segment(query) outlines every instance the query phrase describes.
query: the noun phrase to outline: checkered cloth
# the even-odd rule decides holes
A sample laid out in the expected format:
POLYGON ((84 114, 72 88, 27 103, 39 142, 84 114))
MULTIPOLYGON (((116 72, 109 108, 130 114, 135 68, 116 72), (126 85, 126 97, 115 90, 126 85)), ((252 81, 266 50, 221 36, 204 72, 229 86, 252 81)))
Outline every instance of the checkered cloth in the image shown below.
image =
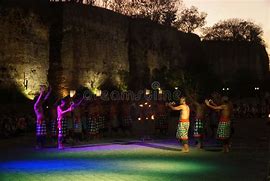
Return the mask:
POLYGON ((197 138, 203 137, 204 133, 204 125, 202 120, 198 118, 195 120, 194 133, 194 135, 193 136, 197 138))
POLYGON ((82 122, 77 120, 74 120, 74 132, 77 133, 81 133, 82 131, 82 122))
POLYGON ((101 115, 99 116, 98 116, 97 120, 97 124, 98 130, 106 128, 105 127, 105 116, 101 115))
POLYGON ((87 123, 87 127, 88 133, 93 135, 98 133, 99 130, 98 129, 97 119, 96 116, 92 115, 94 116, 90 116, 88 119, 87 123))
POLYGON ((43 121, 40 123, 42 124, 36 123, 36 134, 37 136, 41 136, 46 135, 46 123, 47 122, 43 121))
POLYGON ((67 121, 64 117, 62 120, 58 120, 58 123, 60 121, 61 126, 58 126, 58 136, 61 137, 65 137, 67 133, 67 121))
POLYGON ((155 122, 155 129, 164 129, 168 128, 168 122, 166 118, 166 115, 158 115, 158 116, 155 122))
POLYGON ((52 120, 51 123, 51 132, 52 136, 57 136, 57 120, 52 120))
POLYGON ((126 128, 133 126, 132 125, 132 121, 131 117, 123 117, 122 119, 123 123, 123 127, 126 128))
POLYGON ((230 136, 230 132, 231 130, 230 125, 230 121, 226 121, 228 122, 219 122, 217 132, 217 139, 222 139, 220 140, 228 139, 230 136))
POLYGON ((188 132, 190 123, 188 122, 179 122, 178 125, 176 134, 176 138, 180 140, 188 140, 188 132))

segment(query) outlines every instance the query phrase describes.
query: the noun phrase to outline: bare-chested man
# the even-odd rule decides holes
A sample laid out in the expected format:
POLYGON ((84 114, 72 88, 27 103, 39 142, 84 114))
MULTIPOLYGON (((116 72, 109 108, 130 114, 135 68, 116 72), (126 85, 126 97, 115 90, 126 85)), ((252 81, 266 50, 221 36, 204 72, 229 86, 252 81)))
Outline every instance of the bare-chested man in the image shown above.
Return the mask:
POLYGON ((217 133, 217 139, 221 140, 223 143, 223 150, 225 153, 229 152, 229 142, 230 134, 231 128, 230 130, 231 123, 230 119, 231 119, 232 110, 232 106, 230 102, 229 101, 228 97, 224 96, 221 100, 221 105, 218 106, 213 103, 213 101, 209 100, 205 100, 206 105, 211 108, 215 110, 221 110, 221 113, 218 126, 217 133))
POLYGON ((45 91, 45 86, 41 86, 40 90, 40 94, 36 101, 34 105, 34 109, 37 121, 36 122, 36 129, 37 143, 36 148, 39 149, 44 146, 45 141, 46 137, 46 125, 44 113, 43 107, 42 107, 44 102, 47 100, 51 92, 51 87, 49 90, 45 96, 44 97, 45 91))
POLYGON ((203 146, 203 142, 205 126, 205 104, 202 102, 198 102, 197 100, 193 99, 192 100, 192 104, 194 105, 195 111, 195 116, 196 114, 194 128, 194 133, 193 135, 197 143, 197 147, 200 148, 204 147, 203 146))
POLYGON ((62 149, 64 148, 63 143, 63 139, 66 134, 65 131, 66 131, 63 126, 63 125, 65 122, 65 118, 66 114, 72 111, 77 107, 79 106, 83 99, 81 99, 78 103, 74 103, 68 108, 66 108, 67 102, 67 100, 63 99, 62 98, 61 103, 57 108, 57 114, 58 130, 58 149, 62 149))
POLYGON ((180 112, 180 116, 178 125, 177 129, 176 138, 180 140, 182 142, 183 146, 183 151, 184 153, 188 153, 189 152, 188 139, 188 132, 190 123, 189 121, 190 109, 188 105, 187 106, 185 97, 181 97, 180 100, 180 105, 178 106, 172 106, 175 104, 173 103, 166 104, 173 110, 181 111, 180 112))

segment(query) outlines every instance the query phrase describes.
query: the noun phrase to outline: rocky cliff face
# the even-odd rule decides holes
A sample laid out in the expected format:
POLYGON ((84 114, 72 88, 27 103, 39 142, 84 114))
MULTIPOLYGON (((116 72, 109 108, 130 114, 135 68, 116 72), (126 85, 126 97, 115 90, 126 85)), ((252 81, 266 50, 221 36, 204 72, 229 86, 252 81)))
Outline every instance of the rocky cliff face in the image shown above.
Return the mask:
POLYGON ((0 8, 0 37, 1 41, 0 46, 0 67, 1 71, 0 82, 0 87, 7 89, 18 89, 28 97, 33 98, 33 95, 38 91, 41 84, 47 84, 48 58, 49 56, 48 27, 43 23, 38 15, 30 11, 24 9, 13 7, 0 8))
POLYGON ((57 93, 62 96, 68 95, 69 91, 76 89, 80 86, 88 87, 94 91, 103 87, 109 82, 118 89, 125 90, 128 86, 133 89, 143 89, 150 83, 153 71, 162 67, 203 71, 202 66, 208 65, 222 79, 233 79, 235 74, 240 70, 244 69, 255 75, 256 79, 263 79, 268 71, 268 58, 264 47, 252 45, 247 43, 201 42, 198 36, 193 34, 186 34, 169 27, 159 25, 152 22, 140 19, 134 19, 100 8, 71 3, 51 3, 42 5, 43 13, 36 11, 31 11, 31 6, 26 9, 16 5, 0 8, 0 36, 1 40, 0 47, 0 66, 1 70, 0 87, 5 88, 16 87, 28 96, 38 91, 40 84, 50 84, 57 93), (43 21, 44 17, 48 17, 48 24, 43 21))
POLYGON ((77 88, 81 85, 89 88, 94 91, 103 87, 108 81, 116 87, 123 90, 128 86, 133 89, 142 89, 149 85, 153 69, 159 69, 164 66, 169 68, 175 66, 184 67, 188 64, 198 61, 199 52, 194 48, 200 46, 199 36, 193 35, 189 35, 168 27, 163 26, 141 19, 134 19, 99 8, 70 4, 54 4, 53 14, 54 19, 51 28, 51 49, 50 70, 51 82, 57 90, 62 90, 61 95, 68 95, 68 90, 77 88), (126 76, 128 76, 130 81, 126 82, 126 76))
POLYGON ((130 73, 131 81, 133 82, 137 81, 137 84, 133 84, 133 90, 137 87, 141 88, 147 86, 153 74, 153 70, 161 70, 163 66, 169 69, 174 67, 177 68, 182 69, 186 68, 192 64, 196 64, 199 60, 200 52, 201 48, 197 49, 195 48, 200 46, 200 42, 199 37, 193 34, 188 34, 180 32, 175 29, 169 27, 158 25, 152 22, 139 19, 130 21, 129 42, 129 57, 130 73))
POLYGON ((207 62, 214 73, 221 78, 226 82, 233 80, 239 76, 239 74, 249 74, 249 77, 246 77, 247 79, 252 78, 253 80, 262 81, 268 76, 269 72, 268 67, 269 69, 269 61, 267 53, 264 47, 260 45, 247 42, 232 42, 210 41, 203 41, 202 46, 204 50, 207 62))
MULTIPOLYGON (((66 5, 61 7, 63 16, 62 19, 62 41, 58 41, 61 45, 61 50, 59 48, 60 58, 55 65, 62 68, 62 81, 59 85, 58 89, 64 90, 63 95, 68 90, 77 88, 81 85, 89 88, 94 91, 104 84, 107 80, 113 82, 119 88, 123 82, 121 76, 123 71, 129 72, 128 51, 128 38, 129 18, 98 8, 83 6, 66 5)), ((56 39, 51 39, 52 43, 56 39)), ((60 10, 57 7, 57 12, 60 10)), ((58 75, 53 76, 57 77, 58 75)))

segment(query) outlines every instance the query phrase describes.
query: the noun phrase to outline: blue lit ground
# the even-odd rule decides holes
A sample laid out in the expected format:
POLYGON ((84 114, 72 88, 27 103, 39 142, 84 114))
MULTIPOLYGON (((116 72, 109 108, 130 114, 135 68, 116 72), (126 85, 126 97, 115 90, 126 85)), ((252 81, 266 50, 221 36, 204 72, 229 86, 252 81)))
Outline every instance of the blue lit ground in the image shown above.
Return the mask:
MULTIPOLYGON (((259 129, 266 129, 263 131, 253 131, 256 135, 252 137, 240 135, 253 130, 247 129, 243 129, 236 134, 234 139, 232 152, 228 154, 221 153, 218 147, 209 142, 208 143, 206 150, 198 150, 194 147, 191 148, 191 152, 188 154, 181 153, 180 148, 175 140, 171 139, 150 141, 146 143, 134 142, 131 144, 103 144, 95 146, 76 148, 68 148, 63 151, 59 151, 54 148, 50 148, 39 151, 30 148, 28 144, 29 138, 6 140, 0 141, 0 180, 24 180, 28 181, 35 180, 54 180, 58 181, 65 180, 101 180, 118 181, 125 180, 139 181, 150 180, 157 181, 174 180, 178 181, 209 180, 233 180, 237 181, 242 180, 249 180, 254 181, 266 179, 268 168, 268 136, 266 130, 270 128, 262 125, 259 129), (16 142, 19 146, 14 146, 16 142)), ((257 129, 256 126, 252 129, 257 129)))

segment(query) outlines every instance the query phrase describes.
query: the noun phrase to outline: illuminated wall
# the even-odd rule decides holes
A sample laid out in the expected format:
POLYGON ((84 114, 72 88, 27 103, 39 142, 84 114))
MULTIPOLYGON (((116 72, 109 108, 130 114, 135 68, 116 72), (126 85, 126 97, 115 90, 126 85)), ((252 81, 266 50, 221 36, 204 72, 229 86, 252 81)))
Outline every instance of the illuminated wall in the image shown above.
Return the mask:
MULTIPOLYGON (((56 60, 50 60, 52 65, 57 65, 51 68, 56 70, 49 71, 55 75, 51 77, 53 82, 56 77, 63 76, 65 81, 59 81, 55 87, 58 89, 70 90, 71 89, 76 89, 80 86, 84 86, 95 92, 108 80, 117 87, 121 87, 123 83, 121 76, 122 71, 129 72, 128 51, 128 36, 129 20, 127 17, 113 13, 113 12, 104 10, 100 8, 96 8, 74 4, 72 5, 69 4, 59 7, 52 12, 58 19, 54 19, 58 25, 54 26, 50 28, 59 28, 60 32, 62 27, 61 41, 57 42, 59 37, 55 37, 55 39, 51 39, 51 41, 55 41, 54 46, 62 48, 57 49, 60 58, 56 60), (57 16, 60 8, 62 16, 57 16), (57 73, 57 69, 62 70, 57 73), (58 26, 62 23, 61 27, 58 26)), ((57 31, 52 29, 51 31, 57 31)))
POLYGON ((8 9, 4 8, 0 9, 0 70, 0 88, 14 88, 19 90, 27 97, 32 99, 41 84, 50 84, 59 96, 68 96, 70 90, 75 90, 80 86, 85 86, 96 93, 105 82, 109 81, 116 87, 122 90, 126 89, 128 83, 132 89, 145 89, 149 84, 154 69, 160 69, 164 66, 168 68, 187 69, 194 66, 200 69, 202 64, 209 64, 213 70, 223 79, 228 78, 228 72, 237 72, 242 67, 247 67, 249 71, 261 78, 265 76, 265 62, 269 60, 264 55, 264 47, 251 48, 246 46, 228 46, 221 44, 211 44, 201 43, 197 35, 180 32, 173 28, 156 24, 150 21, 139 19, 134 19, 105 9, 78 4, 64 3, 52 3, 42 7, 45 14, 31 13, 33 11, 14 8, 8 9), (130 81, 126 82, 125 76, 128 76, 130 81), (48 17, 48 23, 43 21, 48 17))
POLYGON ((49 56, 48 41, 48 27, 43 24, 38 16, 30 11, 26 11, 22 9, 14 8, 2 8, 1 10, 0 25, 0 37, 1 41, 0 46, 0 70, 1 68, 0 85, 1 88, 16 89, 22 93, 28 98, 33 99, 36 92, 38 92, 41 84, 47 84, 48 56, 49 56))

